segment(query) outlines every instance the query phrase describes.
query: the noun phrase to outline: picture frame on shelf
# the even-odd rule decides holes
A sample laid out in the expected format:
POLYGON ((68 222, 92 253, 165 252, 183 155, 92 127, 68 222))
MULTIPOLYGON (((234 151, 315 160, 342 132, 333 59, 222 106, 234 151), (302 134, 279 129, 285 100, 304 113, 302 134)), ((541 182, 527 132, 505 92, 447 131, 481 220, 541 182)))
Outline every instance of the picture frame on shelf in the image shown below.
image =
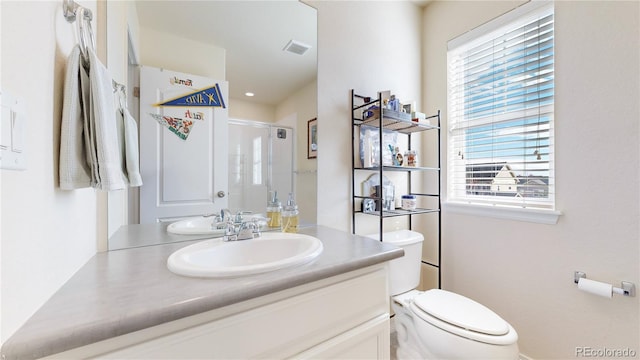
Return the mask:
POLYGON ((308 121, 308 145, 307 158, 310 159, 317 158, 317 118, 314 118, 308 121))
POLYGON ((402 103, 401 106, 402 112, 410 114, 412 114, 415 110, 413 101, 410 101, 406 103, 402 103))

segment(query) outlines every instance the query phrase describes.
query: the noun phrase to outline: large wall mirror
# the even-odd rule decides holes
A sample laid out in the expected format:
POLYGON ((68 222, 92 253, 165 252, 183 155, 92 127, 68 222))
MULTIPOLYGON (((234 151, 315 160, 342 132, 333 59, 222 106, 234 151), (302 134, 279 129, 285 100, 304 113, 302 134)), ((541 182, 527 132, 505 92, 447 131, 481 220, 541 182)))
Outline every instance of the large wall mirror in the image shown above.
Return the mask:
MULTIPOLYGON (((315 9, 299 1, 196 1, 138 0, 125 5, 121 2, 107 2, 107 37, 108 67, 115 73, 122 56, 128 56, 129 68, 121 71, 120 77, 126 76, 129 90, 129 108, 137 119, 138 104, 133 89, 139 86, 137 68, 141 65, 186 72, 228 81, 229 87, 229 119, 286 127, 292 129, 295 136, 292 175, 296 196, 301 210, 309 223, 316 223, 317 170, 316 159, 307 157, 307 122, 317 116, 317 21, 315 9), (191 47, 201 49, 196 52, 187 51, 191 47), (117 40, 128 36, 127 43, 117 40), (248 92, 254 93, 252 97, 246 96, 248 92)), ((113 192, 108 194, 108 238, 112 238, 123 226, 140 224, 139 212, 139 193, 136 188, 123 192, 113 192)), ((108 243, 108 249, 117 249, 121 246, 108 243)))

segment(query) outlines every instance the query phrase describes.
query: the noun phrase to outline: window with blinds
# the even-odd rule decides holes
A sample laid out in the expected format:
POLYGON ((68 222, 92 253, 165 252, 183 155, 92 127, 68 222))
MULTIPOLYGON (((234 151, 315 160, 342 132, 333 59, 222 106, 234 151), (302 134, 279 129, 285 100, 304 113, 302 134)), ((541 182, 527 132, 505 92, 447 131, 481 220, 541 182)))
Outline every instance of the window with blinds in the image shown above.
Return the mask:
POLYGON ((454 202, 510 206, 519 208, 554 209, 554 153, 553 140, 554 102, 554 21, 552 5, 531 2, 448 43, 448 200, 454 202))

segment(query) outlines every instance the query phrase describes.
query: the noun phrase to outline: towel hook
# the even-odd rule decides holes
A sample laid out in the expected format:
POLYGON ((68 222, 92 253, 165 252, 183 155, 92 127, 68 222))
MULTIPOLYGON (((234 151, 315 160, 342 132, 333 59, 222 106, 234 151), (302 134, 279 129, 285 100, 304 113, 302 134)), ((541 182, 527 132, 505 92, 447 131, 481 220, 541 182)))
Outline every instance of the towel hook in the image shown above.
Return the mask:
POLYGON ((114 80, 112 80, 113 90, 114 93, 116 93, 119 107, 120 111, 127 107, 126 88, 124 85, 119 83, 114 80))
POLYGON ((63 0, 63 14, 66 20, 71 23, 76 22, 80 43, 80 47, 83 59, 87 64, 89 60, 89 47, 95 50, 95 41, 91 25, 91 21, 93 17, 91 11, 79 5, 72 0, 63 0), (86 39, 87 35, 90 39, 86 39))
POLYGON ((79 21, 77 22, 78 26, 78 30, 80 41, 80 45, 83 58, 87 64, 89 61, 89 49, 95 50, 95 44, 94 37, 91 25, 90 18, 85 14, 89 11, 81 6, 78 10, 81 16, 79 21))
POLYGON ((63 14, 65 18, 68 22, 73 23, 77 18, 77 12, 79 8, 84 9, 83 16, 86 20, 91 21, 92 19, 92 13, 91 11, 80 6, 72 0, 63 0, 63 14))

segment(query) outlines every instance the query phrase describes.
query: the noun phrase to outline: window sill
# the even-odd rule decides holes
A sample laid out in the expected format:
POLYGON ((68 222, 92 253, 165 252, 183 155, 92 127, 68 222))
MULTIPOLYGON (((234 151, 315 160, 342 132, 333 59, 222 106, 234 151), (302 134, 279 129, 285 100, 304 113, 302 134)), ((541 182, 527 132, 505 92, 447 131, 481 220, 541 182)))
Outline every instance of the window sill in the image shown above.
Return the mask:
POLYGON ((557 223, 559 216, 562 215, 559 211, 553 210, 527 209, 496 206, 488 205, 482 205, 454 202, 442 202, 443 210, 459 214, 478 216, 490 217, 509 220, 530 222, 544 224, 548 224, 552 225, 557 223))

